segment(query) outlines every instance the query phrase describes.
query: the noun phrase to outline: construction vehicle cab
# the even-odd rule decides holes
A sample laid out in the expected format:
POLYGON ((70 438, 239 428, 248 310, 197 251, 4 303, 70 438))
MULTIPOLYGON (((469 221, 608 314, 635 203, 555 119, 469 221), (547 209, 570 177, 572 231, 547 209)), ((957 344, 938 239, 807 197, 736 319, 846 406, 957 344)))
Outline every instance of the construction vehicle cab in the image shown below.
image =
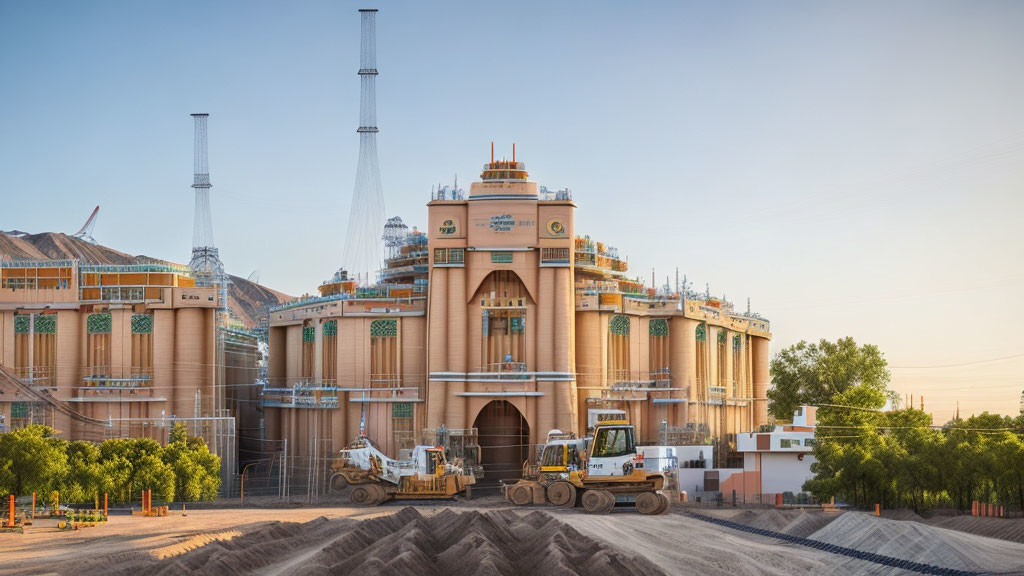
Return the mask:
POLYGON ((634 427, 623 420, 613 420, 599 423, 595 428, 595 435, 591 447, 591 452, 586 463, 586 472, 588 476, 631 476, 639 469, 643 470, 643 455, 637 453, 634 434, 634 427))

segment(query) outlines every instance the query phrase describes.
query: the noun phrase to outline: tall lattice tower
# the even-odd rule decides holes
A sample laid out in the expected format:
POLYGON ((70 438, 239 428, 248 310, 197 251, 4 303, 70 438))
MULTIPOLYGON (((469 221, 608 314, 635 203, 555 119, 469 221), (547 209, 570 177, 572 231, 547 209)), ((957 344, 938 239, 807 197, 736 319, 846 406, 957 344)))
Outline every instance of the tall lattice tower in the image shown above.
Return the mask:
POLYGON ((208 114, 192 114, 195 126, 194 149, 194 182, 192 187, 195 191, 194 226, 192 256, 190 263, 199 285, 207 285, 223 282, 223 266, 220 260, 218 250, 214 247, 209 192, 211 187, 209 175, 207 141, 207 124, 208 114))
POLYGON ((381 240, 386 218, 383 194, 377 153, 376 138, 377 133, 375 99, 375 80, 377 75, 375 49, 375 9, 359 10, 361 18, 361 45, 359 74, 361 85, 360 108, 360 124, 357 130, 360 140, 360 148, 355 183, 343 253, 343 264, 352 278, 363 284, 372 284, 381 265, 381 240))

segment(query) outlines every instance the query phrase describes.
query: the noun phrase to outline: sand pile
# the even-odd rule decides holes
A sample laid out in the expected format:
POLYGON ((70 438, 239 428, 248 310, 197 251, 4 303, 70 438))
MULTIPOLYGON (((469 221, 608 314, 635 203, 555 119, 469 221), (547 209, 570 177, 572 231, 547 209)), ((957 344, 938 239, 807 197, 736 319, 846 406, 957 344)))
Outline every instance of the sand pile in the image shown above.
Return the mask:
POLYGON ((837 515, 824 513, 817 510, 775 509, 746 510, 727 519, 755 528, 769 530, 802 537, 806 537, 822 528, 835 519, 837 515))
POLYGON ((1021 570, 1024 565, 1024 545, 938 528, 917 522, 897 521, 857 512, 847 512, 808 537, 812 539, 859 550, 943 567, 974 571, 1010 572, 1021 570))
POLYGON ((827 513, 815 510, 801 510, 780 532, 791 535, 805 538, 825 527, 840 516, 833 513, 827 513))
POLYGON ((302 574, 366 574, 373 573, 466 576, 480 574, 514 575, 525 574, 540 576, 568 574, 607 575, 655 575, 664 573, 645 559, 626 555, 601 542, 584 536, 572 528, 538 510, 523 517, 512 511, 488 512, 457 512, 447 509, 430 516, 421 515, 415 508, 405 508, 397 514, 364 521, 301 566, 302 574))
MULTIPOLYGON (((656 576, 666 574, 649 561, 617 550, 611 544, 582 535, 573 528, 538 510, 524 516, 510 510, 491 512, 441 510, 435 514, 422 514, 414 508, 405 508, 397 513, 361 520, 320 518, 306 523, 272 523, 228 539, 205 538, 207 545, 161 560, 141 551, 75 562, 75 576, 95 574, 152 574, 167 575, 202 574, 222 576, 249 574, 298 574, 309 575, 346 574, 393 574, 433 576, 509 575, 526 574, 541 576, 584 574, 591 576, 656 576)), ((182 549, 204 537, 192 535, 182 541, 182 549)))
POLYGON ((965 515, 942 518, 934 518, 927 521, 929 525, 962 532, 1024 544, 1024 519, 1015 518, 1009 519, 975 517, 965 515))

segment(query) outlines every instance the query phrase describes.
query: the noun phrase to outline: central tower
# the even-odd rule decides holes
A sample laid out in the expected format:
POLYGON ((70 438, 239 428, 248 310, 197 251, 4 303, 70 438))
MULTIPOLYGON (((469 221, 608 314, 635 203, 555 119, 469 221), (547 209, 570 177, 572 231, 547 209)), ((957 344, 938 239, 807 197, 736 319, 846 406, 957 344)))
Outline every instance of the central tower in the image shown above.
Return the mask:
POLYGON ((381 263, 381 241, 386 216, 377 153, 376 137, 377 133, 375 102, 375 81, 377 74, 375 51, 375 9, 361 9, 360 13, 361 19, 361 44, 359 77, 361 85, 360 106, 360 124, 357 130, 360 141, 358 164, 343 254, 343 264, 352 279, 362 284, 372 284, 381 263))

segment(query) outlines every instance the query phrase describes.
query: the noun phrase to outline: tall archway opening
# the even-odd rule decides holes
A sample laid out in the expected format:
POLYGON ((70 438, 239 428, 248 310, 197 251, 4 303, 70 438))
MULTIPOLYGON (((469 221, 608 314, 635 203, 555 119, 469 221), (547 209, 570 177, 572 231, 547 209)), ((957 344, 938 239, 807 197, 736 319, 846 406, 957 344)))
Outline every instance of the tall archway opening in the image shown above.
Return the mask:
POLYGON ((523 462, 530 458, 530 432, 528 423, 518 409, 511 403, 503 400, 490 401, 480 412, 473 425, 478 431, 479 443, 481 450, 481 462, 484 469, 484 480, 488 483, 496 483, 500 480, 515 480, 521 477, 523 462))

